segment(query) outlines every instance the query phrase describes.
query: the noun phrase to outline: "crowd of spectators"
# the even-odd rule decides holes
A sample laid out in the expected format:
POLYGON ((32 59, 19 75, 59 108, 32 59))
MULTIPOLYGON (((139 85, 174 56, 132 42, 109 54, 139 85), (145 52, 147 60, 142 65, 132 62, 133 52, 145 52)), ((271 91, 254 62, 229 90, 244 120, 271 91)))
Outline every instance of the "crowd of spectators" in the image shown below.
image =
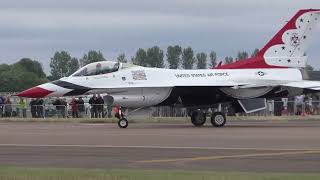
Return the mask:
POLYGON ((99 95, 98 96, 94 95, 90 98, 89 103, 91 107, 90 111, 91 117, 92 118, 103 118, 104 116, 104 102, 103 98, 99 95))
MULTIPOLYGON (((27 116, 27 109, 30 108, 30 113, 32 118, 41 118, 48 117, 49 111, 50 111, 48 102, 47 105, 44 100, 39 98, 35 99, 30 99, 29 103, 28 104, 27 99, 21 98, 20 97, 17 101, 17 98, 13 98, 9 96, 0 96, 0 117, 19 117, 26 118, 27 116), (11 99, 15 99, 14 103, 11 99)), ((72 117, 76 118, 81 117, 83 117, 85 112, 85 105, 84 101, 81 97, 77 99, 73 98, 70 104, 69 104, 71 108, 72 112, 72 117)), ((63 118, 68 117, 68 104, 65 98, 63 99, 58 98, 52 102, 52 105, 56 107, 55 108, 57 112, 56 114, 63 117, 63 118)))
POLYGON ((76 99, 77 98, 72 98, 72 99, 69 105, 71 106, 71 113, 73 118, 77 118, 82 117, 84 116, 85 110, 84 100, 83 100, 81 96, 80 98, 76 99))
POLYGON ((68 104, 67 101, 65 98, 61 99, 62 98, 57 98, 53 103, 53 104, 56 108, 58 114, 60 114, 64 119, 67 115, 68 117, 67 109, 68 105, 72 108, 71 109, 71 115, 74 119, 75 118, 83 117, 85 113, 85 105, 84 101, 82 97, 77 98, 73 97, 70 103, 68 104))
MULTIPOLYGON (((63 118, 69 117, 76 118, 88 117, 95 118, 100 118, 111 117, 112 109, 110 105, 105 106, 105 102, 103 97, 99 94, 98 95, 94 95, 89 98, 85 97, 85 101, 82 97, 69 99, 64 98, 46 99, 27 99, 15 97, 7 96, 0 96, 0 117, 20 117, 25 118, 30 116, 33 118, 62 117, 63 118)), ((286 115, 320 114, 320 99, 318 95, 314 95, 306 96, 302 95, 294 98, 289 99, 285 98, 274 99, 273 101, 269 101, 268 110, 277 116, 286 115), (273 102, 273 105, 269 103, 273 102)), ((115 110, 115 114, 117 115, 117 110, 115 110)))
MULTIPOLYGON (((86 110, 85 103, 82 97, 77 98, 73 97, 69 104, 68 104, 65 98, 64 99, 58 98, 53 102, 53 104, 56 108, 57 111, 64 119, 67 115, 67 106, 69 105, 71 110, 71 115, 73 118, 77 118, 82 117, 86 114, 86 110)), ((104 101, 101 95, 94 95, 89 99, 90 109, 90 117, 93 118, 101 118, 105 117, 104 114, 104 101)))
POLYGON ((12 100, 11 100, 10 96, 5 96, 7 97, 1 96, 0 97, 0 117, 6 117, 19 116, 21 112, 21 116, 23 117, 27 117, 26 116, 27 107, 26 100, 22 98, 20 98, 18 103, 16 107, 16 109, 14 109, 12 100))
POLYGON ((3 117, 11 117, 12 115, 12 104, 11 100, 9 96, 6 97, 0 96, 0 116, 3 117))
POLYGON ((44 100, 39 98, 35 99, 31 99, 30 103, 29 104, 32 118, 44 118, 44 100))
POLYGON ((62 116, 64 119, 67 115, 66 109, 68 104, 67 103, 65 98, 57 98, 52 104, 55 106, 57 113, 58 116, 62 116))

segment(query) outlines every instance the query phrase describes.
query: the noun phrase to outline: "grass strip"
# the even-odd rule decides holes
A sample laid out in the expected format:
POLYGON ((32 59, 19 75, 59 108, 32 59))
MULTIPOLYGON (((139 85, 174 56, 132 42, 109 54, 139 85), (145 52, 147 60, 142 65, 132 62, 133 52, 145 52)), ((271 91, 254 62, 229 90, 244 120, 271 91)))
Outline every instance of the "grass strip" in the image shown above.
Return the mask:
POLYGON ((270 180, 316 180, 320 180, 320 174, 278 173, 256 173, 234 172, 216 172, 194 171, 176 171, 172 170, 168 171, 162 170, 113 170, 91 169, 55 168, 28 168, 6 167, 0 167, 0 180, 150 180, 167 180, 171 179, 178 180, 199 180, 197 179, 205 180, 270 180))

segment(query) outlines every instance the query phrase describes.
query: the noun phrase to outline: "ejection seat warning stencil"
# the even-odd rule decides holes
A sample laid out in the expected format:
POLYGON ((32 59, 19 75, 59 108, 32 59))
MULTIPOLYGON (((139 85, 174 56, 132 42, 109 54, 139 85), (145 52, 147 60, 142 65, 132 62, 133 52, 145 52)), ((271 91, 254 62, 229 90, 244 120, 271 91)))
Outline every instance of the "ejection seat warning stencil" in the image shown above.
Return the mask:
POLYGON ((147 80, 146 75, 144 70, 135 70, 137 71, 132 71, 133 80, 147 80))

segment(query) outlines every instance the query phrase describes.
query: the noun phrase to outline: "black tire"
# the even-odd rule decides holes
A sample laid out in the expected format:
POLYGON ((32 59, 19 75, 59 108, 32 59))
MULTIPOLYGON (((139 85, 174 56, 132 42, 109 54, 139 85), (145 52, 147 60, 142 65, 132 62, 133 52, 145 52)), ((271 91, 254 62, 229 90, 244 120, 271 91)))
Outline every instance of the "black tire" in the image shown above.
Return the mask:
POLYGON ((128 120, 124 118, 120 119, 118 122, 118 126, 121 128, 127 128, 128 126, 128 120))
POLYGON ((206 114, 202 112, 199 110, 195 111, 194 110, 191 114, 191 121, 194 126, 199 127, 204 125, 206 121, 206 114))
POLYGON ((226 118, 225 114, 224 114, 220 112, 216 112, 212 114, 211 121, 212 125, 216 127, 222 127, 224 126, 226 122, 226 118))

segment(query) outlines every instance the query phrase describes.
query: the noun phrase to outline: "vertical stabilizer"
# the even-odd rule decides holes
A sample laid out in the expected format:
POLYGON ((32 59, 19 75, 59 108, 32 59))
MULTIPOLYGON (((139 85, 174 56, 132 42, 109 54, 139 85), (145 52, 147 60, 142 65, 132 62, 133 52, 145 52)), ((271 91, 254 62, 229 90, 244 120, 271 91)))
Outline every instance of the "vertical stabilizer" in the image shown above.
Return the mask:
POLYGON ((308 48, 312 39, 312 35, 315 29, 317 24, 320 20, 320 9, 307 9, 303 10, 300 10, 264 47, 257 55, 256 57, 226 65, 221 66, 220 68, 227 69, 234 69, 257 68, 282 68, 295 67, 293 68, 305 67, 307 59, 305 55, 308 48))

